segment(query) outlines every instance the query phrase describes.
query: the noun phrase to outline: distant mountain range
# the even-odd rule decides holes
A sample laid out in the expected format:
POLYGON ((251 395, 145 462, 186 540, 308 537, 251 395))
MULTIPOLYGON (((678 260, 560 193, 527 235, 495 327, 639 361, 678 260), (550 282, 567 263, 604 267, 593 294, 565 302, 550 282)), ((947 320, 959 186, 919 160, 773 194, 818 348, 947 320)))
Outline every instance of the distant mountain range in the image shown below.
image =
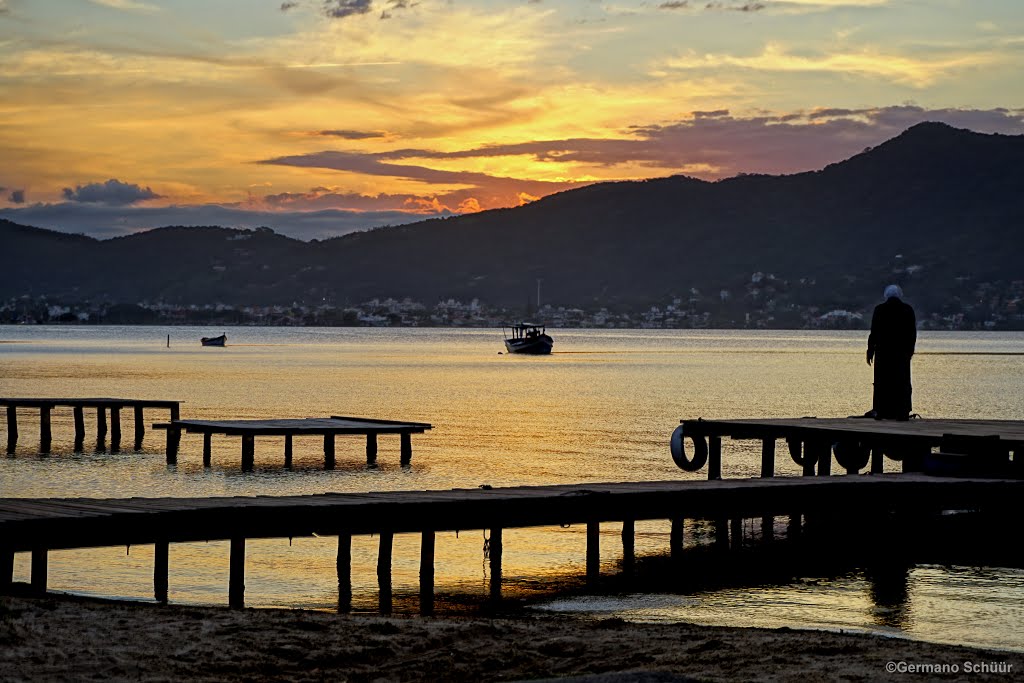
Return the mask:
POLYGON ((909 299, 936 309, 964 291, 964 282, 1006 282, 1024 279, 1024 136, 986 135, 926 122, 883 144, 821 170, 784 176, 744 175, 712 183, 680 176, 635 182, 601 183, 547 197, 522 207, 420 222, 306 243, 263 229, 251 231, 211 227, 167 227, 103 241, 0 221, 0 299, 44 295, 62 300, 161 301, 176 303, 284 304, 329 302, 339 306, 376 297, 409 297, 428 304, 449 298, 520 307, 535 296, 538 278, 542 280, 544 302, 579 307, 640 307, 698 295, 714 301, 724 289, 737 298, 750 296, 753 273, 774 274, 773 295, 827 307, 864 307, 876 301, 889 281, 903 280, 909 299))

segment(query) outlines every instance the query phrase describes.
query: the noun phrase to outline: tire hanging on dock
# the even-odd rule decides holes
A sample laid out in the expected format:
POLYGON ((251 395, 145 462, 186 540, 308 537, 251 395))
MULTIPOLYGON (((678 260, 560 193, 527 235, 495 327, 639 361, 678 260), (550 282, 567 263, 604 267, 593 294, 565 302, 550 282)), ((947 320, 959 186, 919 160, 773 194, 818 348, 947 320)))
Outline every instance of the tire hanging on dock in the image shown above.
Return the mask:
POLYGON ((832 450, 839 465, 848 471, 857 471, 866 467, 870 460, 870 448, 860 442, 852 441, 840 441, 833 444, 832 450))
POLYGON ((693 472, 699 471, 708 461, 708 447, 706 439, 700 435, 687 435, 694 443, 694 454, 692 460, 688 458, 685 450, 683 425, 679 425, 672 434, 670 441, 670 449, 673 460, 678 467, 684 471, 693 472))

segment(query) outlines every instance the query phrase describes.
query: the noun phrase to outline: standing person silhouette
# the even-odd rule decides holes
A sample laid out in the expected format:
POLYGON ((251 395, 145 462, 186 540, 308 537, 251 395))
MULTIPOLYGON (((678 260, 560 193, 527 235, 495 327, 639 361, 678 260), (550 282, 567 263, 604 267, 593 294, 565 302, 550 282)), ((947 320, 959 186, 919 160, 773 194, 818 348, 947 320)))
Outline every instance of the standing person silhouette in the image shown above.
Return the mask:
POLYGON ((884 289, 884 302, 874 308, 866 355, 868 366, 874 361, 874 376, 873 407, 866 416, 881 419, 907 420, 911 413, 911 359, 914 353, 916 341, 916 318, 913 308, 902 300, 903 293, 899 286, 892 284, 884 289))

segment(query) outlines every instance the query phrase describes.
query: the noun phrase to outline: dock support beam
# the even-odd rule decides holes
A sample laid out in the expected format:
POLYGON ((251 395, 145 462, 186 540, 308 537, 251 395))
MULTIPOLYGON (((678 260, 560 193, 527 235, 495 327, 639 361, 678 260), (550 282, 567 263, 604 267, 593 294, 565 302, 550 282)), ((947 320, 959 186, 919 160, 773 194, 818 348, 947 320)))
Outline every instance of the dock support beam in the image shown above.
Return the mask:
POLYGON ((335 466, 335 434, 326 434, 324 437, 324 443, 325 469, 333 469, 335 466))
POLYGON ((422 615, 428 616, 434 613, 434 566, 435 534, 434 530, 424 530, 421 535, 421 545, 419 574, 420 586, 420 611, 422 615))
POLYGON ((212 463, 212 433, 206 431, 203 435, 203 463, 204 467, 210 467, 212 463))
POLYGON ((134 450, 138 451, 142 449, 145 433, 144 410, 143 406, 139 405, 135 405, 133 410, 134 414, 134 450))
POLYGON ((622 565, 624 573, 631 575, 635 568, 635 521, 631 519, 627 519, 622 521, 622 530, 621 534, 623 551, 623 556, 622 565))
POLYGON ((765 438, 762 442, 761 473, 761 478, 770 478, 774 476, 775 462, 775 450, 776 442, 774 438, 765 438))
POLYGON ((379 611, 383 614, 390 614, 392 610, 392 565, 393 531, 382 531, 380 535, 379 548, 377 564, 377 575, 379 591, 379 611))
POLYGON ((7 408, 7 454, 14 453, 19 436, 18 432, 17 417, 17 407, 10 404, 7 408))
POLYGON ((242 461, 241 466, 243 471, 248 471, 253 469, 254 463, 254 454, 255 450, 254 443, 254 435, 250 434, 243 434, 241 438, 242 461))
POLYGON ((411 433, 402 433, 400 436, 401 447, 400 452, 400 466, 410 466, 412 457, 411 437, 411 433))
POLYGON ((83 406, 79 405, 73 407, 74 431, 75 431, 74 442, 74 451, 78 452, 82 451, 85 437, 84 414, 83 406))
POLYGON ((677 562, 681 559, 684 542, 684 523, 685 519, 681 517, 673 517, 670 521, 670 556, 673 561, 677 562))
POLYGON ((51 427, 51 406, 44 406, 40 408, 40 452, 45 453, 49 453, 51 449, 52 436, 51 427))
POLYGON ((284 468, 291 468, 293 464, 293 435, 288 433, 285 437, 284 460, 284 468))
POLYGON ((586 550, 586 577, 588 582, 596 582, 600 577, 600 523, 597 521, 588 521, 586 532, 587 543, 586 550))
POLYGON ((722 464, 721 436, 708 436, 709 451, 708 462, 708 480, 721 480, 722 464))
POLYGON ((97 407, 97 446, 99 450, 105 442, 108 430, 106 409, 103 407, 97 407))
POLYGON ((495 527, 490 529, 489 552, 490 584, 490 598, 493 602, 497 602, 501 600, 502 569, 502 556, 503 550, 502 527, 495 527))
POLYGON ((31 555, 30 582, 32 593, 41 594, 45 593, 47 588, 48 560, 48 551, 44 548, 37 548, 32 550, 31 555))
POLYGON ((167 540, 156 541, 154 548, 154 599, 159 602, 165 605, 168 601, 169 545, 167 540))
POLYGON ((11 586, 13 582, 14 558, 14 552, 7 548, 0 548, 0 593, 6 592, 11 586))
POLYGON ((368 433, 366 436, 366 462, 368 467, 376 466, 378 449, 377 437, 377 433, 368 433))
POLYGON ((345 613, 351 611, 352 588, 351 583, 351 533, 341 532, 338 536, 338 547, 336 565, 338 584, 338 612, 345 613))
POLYGON ((110 410, 111 426, 111 452, 116 452, 120 450, 121 436, 121 427, 120 414, 121 408, 118 406, 111 406, 110 410))
POLYGON ((245 586, 244 582, 245 568, 245 537, 235 538, 230 539, 229 578, 229 608, 244 608, 244 598, 245 586))

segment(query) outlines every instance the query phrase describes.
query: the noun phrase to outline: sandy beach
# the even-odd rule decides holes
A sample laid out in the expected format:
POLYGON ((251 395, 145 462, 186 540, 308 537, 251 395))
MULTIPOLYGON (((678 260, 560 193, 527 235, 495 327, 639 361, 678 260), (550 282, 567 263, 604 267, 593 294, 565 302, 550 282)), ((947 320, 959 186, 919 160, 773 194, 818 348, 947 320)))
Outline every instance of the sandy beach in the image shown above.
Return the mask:
POLYGON ((168 606, 57 596, 40 597, 0 597, 0 680, 181 680, 206 681, 256 680, 429 681, 528 680, 571 677, 597 681, 625 680, 894 681, 929 680, 1000 681, 1017 679, 1024 668, 1024 654, 947 646, 875 636, 785 629, 719 628, 683 624, 665 625, 634 624, 615 619, 588 621, 558 617, 483 618, 340 615, 323 612, 168 606))

